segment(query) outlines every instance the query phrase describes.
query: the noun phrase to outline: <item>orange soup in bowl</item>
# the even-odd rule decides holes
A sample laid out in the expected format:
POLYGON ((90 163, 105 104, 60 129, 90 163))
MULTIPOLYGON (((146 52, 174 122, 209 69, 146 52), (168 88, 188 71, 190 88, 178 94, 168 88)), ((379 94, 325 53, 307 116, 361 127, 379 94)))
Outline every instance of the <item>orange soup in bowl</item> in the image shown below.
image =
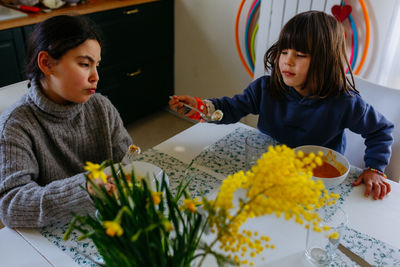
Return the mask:
POLYGON ((322 166, 317 166, 313 169, 313 173, 312 180, 321 180, 324 184, 326 188, 332 188, 342 183, 346 178, 348 174, 350 169, 350 165, 347 159, 341 154, 331 149, 325 147, 312 145, 305 145, 296 148, 296 151, 301 151, 305 154, 313 153, 317 155, 319 152, 323 152, 320 156, 322 160, 323 164, 322 166))
POLYGON ((331 164, 325 161, 324 160, 321 166, 317 166, 313 171, 314 176, 324 178, 332 178, 337 177, 341 175, 338 169, 336 168, 331 164))

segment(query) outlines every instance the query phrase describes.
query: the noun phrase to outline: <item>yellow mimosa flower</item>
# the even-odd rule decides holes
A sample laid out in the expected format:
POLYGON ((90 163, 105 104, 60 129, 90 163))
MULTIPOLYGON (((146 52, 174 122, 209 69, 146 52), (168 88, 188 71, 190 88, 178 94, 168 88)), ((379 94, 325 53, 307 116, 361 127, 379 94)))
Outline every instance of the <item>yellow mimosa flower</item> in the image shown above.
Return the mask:
POLYGON ((270 238, 262 236, 258 238, 256 234, 246 230, 239 234, 239 230, 248 219, 274 213, 278 217, 282 215, 287 219, 291 219, 307 228, 311 226, 317 231, 323 230, 317 226, 320 219, 316 211, 320 207, 332 202, 337 196, 326 191, 322 182, 312 180, 312 170, 317 166, 322 164, 321 153, 314 153, 306 154, 301 151, 297 152, 287 146, 283 145, 268 148, 268 152, 261 156, 256 165, 246 172, 241 171, 229 176, 223 181, 211 211, 210 225, 220 236, 221 249, 228 252, 236 252, 243 253, 248 251, 249 255, 254 255, 259 253, 265 248, 275 249, 275 245, 267 244, 270 238), (245 190, 246 198, 241 198, 237 210, 233 203, 234 195, 237 190, 245 190))
POLYGON ((331 239, 339 239, 339 234, 336 232, 335 232, 329 235, 330 240, 331 239))

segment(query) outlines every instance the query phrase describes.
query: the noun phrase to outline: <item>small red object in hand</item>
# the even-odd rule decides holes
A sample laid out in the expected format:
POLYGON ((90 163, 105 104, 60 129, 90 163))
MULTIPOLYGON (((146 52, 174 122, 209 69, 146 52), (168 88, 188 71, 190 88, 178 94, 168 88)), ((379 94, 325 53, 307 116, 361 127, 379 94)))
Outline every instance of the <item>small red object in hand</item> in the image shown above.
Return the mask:
MULTIPOLYGON (((203 112, 205 108, 205 106, 203 102, 199 97, 195 97, 195 98, 197 102, 197 109, 203 113, 203 112)), ((201 116, 197 111, 195 114, 189 117, 189 118, 195 120, 199 120, 197 121, 201 120, 201 116)))

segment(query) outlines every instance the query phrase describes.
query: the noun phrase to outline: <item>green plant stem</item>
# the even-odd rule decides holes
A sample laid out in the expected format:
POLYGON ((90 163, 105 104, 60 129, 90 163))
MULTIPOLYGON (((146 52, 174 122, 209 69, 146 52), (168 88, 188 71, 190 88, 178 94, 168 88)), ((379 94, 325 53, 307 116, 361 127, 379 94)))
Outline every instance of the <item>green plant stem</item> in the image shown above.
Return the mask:
POLYGON ((66 231, 63 237, 63 240, 67 240, 69 237, 75 226, 76 220, 77 222, 77 217, 73 217, 72 221, 70 222, 68 230, 66 231))

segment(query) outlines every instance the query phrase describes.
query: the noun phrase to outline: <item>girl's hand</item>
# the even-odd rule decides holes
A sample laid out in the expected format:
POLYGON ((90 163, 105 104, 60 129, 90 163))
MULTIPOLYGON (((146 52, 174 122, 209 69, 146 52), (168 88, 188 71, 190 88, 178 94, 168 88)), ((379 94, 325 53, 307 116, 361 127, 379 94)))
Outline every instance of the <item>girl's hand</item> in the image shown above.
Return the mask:
POLYGON ((374 200, 381 199, 391 191, 391 187, 390 185, 382 175, 370 170, 366 169, 362 173, 354 183, 353 181, 353 185, 356 186, 360 185, 362 182, 366 185, 365 196, 368 197, 373 191, 373 196, 374 200))
POLYGON ((187 111, 187 108, 183 106, 183 103, 185 103, 193 107, 198 108, 197 106, 197 102, 195 98, 191 96, 185 95, 180 96, 174 95, 172 99, 170 100, 169 101, 169 105, 171 109, 176 111, 181 114, 187 117, 189 117, 196 114, 196 112, 192 110, 187 111))
MULTIPOLYGON (((107 178, 107 182, 105 185, 101 179, 96 179, 92 180, 96 185, 100 186, 104 186, 107 191, 110 195, 116 193, 116 187, 115 189, 114 181, 113 177, 109 177, 107 178)), ((89 194, 94 196, 95 194, 95 192, 89 182, 86 183, 86 184, 89 194)))

